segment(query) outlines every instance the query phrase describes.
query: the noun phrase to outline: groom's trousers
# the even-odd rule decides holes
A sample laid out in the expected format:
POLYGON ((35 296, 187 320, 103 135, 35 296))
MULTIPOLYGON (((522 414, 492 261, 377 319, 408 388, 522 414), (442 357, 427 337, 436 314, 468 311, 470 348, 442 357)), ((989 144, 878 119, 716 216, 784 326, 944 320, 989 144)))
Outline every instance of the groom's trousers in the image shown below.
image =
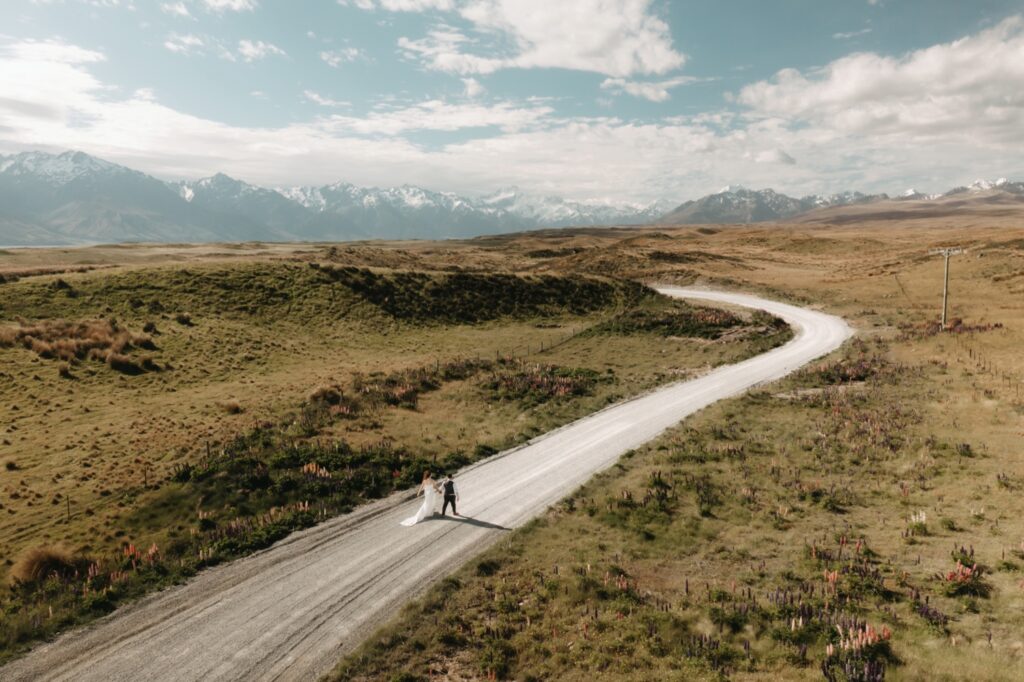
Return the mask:
POLYGON ((456 496, 452 495, 445 495, 442 510, 442 516, 444 516, 450 503, 453 515, 458 515, 456 509, 456 496))

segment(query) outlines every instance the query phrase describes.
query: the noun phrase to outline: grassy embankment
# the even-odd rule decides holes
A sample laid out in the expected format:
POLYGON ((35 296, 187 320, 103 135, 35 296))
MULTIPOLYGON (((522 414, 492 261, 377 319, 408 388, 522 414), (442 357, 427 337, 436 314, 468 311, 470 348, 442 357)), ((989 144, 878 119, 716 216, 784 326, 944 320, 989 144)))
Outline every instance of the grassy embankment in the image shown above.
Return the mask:
MULTIPOLYGON (((711 407, 599 476, 558 507, 446 580, 339 665, 335 680, 644 679, 1016 680, 1024 676, 1024 521, 1020 515, 1024 475, 1020 446, 1024 417, 1022 358, 1024 242, 996 229, 971 233, 938 230, 793 233, 780 230, 740 230, 711 235, 704 248, 741 260, 737 267, 660 272, 667 280, 725 279, 801 299, 816 299, 855 321, 863 337, 832 358, 765 389, 711 407), (954 264, 954 317, 965 320, 954 333, 936 334, 932 325, 941 289, 941 263, 926 257, 927 247, 955 239, 976 249, 954 264)), ((627 256, 651 248, 689 250, 690 232, 673 242, 660 236, 640 243, 584 246, 594 252, 621 249, 643 277, 642 261, 627 256)))
POLYGON ((1 344, 11 419, 5 436, 3 522, 5 568, 15 582, 3 605, 5 656, 36 638, 109 611, 120 602, 185 577, 202 567, 263 547, 293 530, 409 484, 427 464, 456 467, 633 393, 705 365, 738 359, 786 336, 768 321, 694 309, 655 297, 638 286, 591 278, 394 272, 302 264, 240 264, 141 269, 26 279, 0 287, 3 316, 9 320, 1 344), (643 326, 680 336, 669 341, 647 332, 643 326), (570 330, 595 329, 567 340, 570 330))

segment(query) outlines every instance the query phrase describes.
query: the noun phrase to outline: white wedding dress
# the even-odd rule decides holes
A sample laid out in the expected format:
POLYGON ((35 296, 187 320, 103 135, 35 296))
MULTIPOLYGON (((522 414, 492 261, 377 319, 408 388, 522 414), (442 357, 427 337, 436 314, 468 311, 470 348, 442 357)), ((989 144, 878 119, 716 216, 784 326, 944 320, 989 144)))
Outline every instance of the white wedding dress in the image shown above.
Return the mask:
POLYGON ((432 483, 424 489, 424 500, 422 504, 415 515, 400 522, 402 526, 412 526, 429 517, 433 516, 436 508, 436 501, 437 495, 432 483))

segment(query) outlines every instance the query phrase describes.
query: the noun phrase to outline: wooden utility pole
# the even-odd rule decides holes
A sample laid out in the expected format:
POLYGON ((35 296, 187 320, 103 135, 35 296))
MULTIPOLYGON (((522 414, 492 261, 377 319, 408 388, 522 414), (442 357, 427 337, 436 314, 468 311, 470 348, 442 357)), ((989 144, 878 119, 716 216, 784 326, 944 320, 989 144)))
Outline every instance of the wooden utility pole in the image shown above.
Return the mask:
POLYGON ((933 249, 929 252, 934 255, 943 255, 945 260, 943 295, 943 301, 941 323, 941 330, 945 330, 947 323, 948 299, 949 269, 949 260, 951 256, 964 253, 964 249, 957 247, 940 248, 933 249))

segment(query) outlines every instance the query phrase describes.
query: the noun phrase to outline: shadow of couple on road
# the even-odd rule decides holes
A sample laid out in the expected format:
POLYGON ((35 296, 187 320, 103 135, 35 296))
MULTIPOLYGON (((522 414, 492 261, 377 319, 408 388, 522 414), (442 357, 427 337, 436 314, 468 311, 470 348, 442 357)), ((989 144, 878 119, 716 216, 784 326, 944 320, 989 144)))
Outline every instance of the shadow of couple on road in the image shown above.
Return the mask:
POLYGON ((466 516, 457 516, 439 515, 435 513, 432 517, 428 517, 423 521, 450 521, 463 523, 478 527, 507 531, 512 529, 500 525, 466 516))

